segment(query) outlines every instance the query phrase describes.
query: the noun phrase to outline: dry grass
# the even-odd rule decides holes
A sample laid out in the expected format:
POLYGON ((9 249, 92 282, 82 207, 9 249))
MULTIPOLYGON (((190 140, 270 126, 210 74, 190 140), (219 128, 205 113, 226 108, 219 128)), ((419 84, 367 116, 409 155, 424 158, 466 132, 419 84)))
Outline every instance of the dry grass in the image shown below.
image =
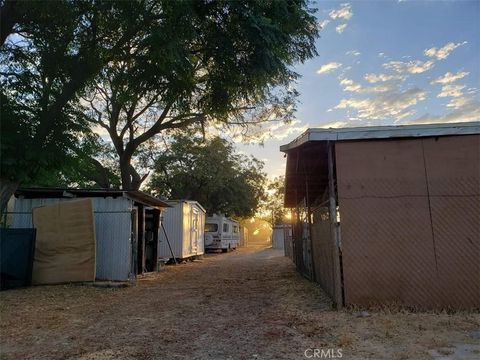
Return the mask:
POLYGON ((0 311, 1 359, 194 359, 303 359, 306 348, 343 348, 344 359, 431 359, 431 350, 447 356, 462 344, 476 345, 478 340, 470 337, 469 332, 480 328, 479 313, 417 312, 394 305, 365 309, 350 308, 333 312, 329 300, 319 287, 298 275, 289 260, 280 256, 278 251, 249 248, 228 254, 208 255, 201 261, 168 267, 166 272, 148 275, 135 286, 122 289, 99 288, 78 285, 46 286, 4 292, 0 294, 0 311), (370 317, 356 317, 359 310, 368 310, 370 317))

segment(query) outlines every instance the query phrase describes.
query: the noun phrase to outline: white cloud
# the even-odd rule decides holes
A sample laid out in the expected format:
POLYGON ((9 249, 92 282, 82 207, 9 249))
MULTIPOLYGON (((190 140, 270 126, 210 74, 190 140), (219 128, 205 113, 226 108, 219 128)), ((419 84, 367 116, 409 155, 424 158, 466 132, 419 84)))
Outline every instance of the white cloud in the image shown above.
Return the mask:
POLYGON ((459 97, 463 95, 463 91, 462 90, 467 86, 463 85, 444 85, 441 90, 441 92, 436 96, 439 97, 459 97))
POLYGON ((346 127, 350 125, 350 123, 346 121, 333 121, 328 123, 320 124, 321 129, 322 128, 339 128, 346 127))
POLYGON ((335 28, 337 33, 341 34, 346 29, 347 25, 348 24, 343 24, 339 25, 335 28))
POLYGON ((396 86, 392 84, 382 85, 371 87, 364 87, 350 79, 341 79, 340 84, 345 88, 342 90, 346 91, 360 93, 383 93, 387 92, 392 91, 397 88, 396 87, 396 86))
POLYGON ((343 65, 340 63, 335 62, 331 62, 321 66, 319 70, 317 70, 317 74, 323 74, 331 72, 341 67, 343 65))
POLYGON ((349 55, 358 56, 362 54, 359 51, 355 50, 351 50, 349 51, 348 51, 344 54, 349 55))
POLYGON ((449 84, 454 82, 470 74, 468 73, 470 72, 457 72, 456 74, 450 73, 452 72, 447 72, 445 75, 431 81, 431 85, 436 83, 446 85, 444 84, 449 84))
POLYGON ((451 42, 440 48, 433 47, 428 49, 424 49, 424 53, 426 56, 435 58, 438 60, 443 60, 447 58, 454 49, 458 48, 458 47, 467 43, 465 40, 463 43, 455 43, 451 42))
POLYGON ((452 123, 459 122, 478 121, 480 118, 480 104, 477 100, 469 99, 463 103, 459 108, 452 106, 449 107, 454 109, 453 111, 443 116, 426 114, 419 118, 413 120, 407 123, 413 124, 424 123, 424 124, 433 123, 452 123))
POLYGON ((430 69, 434 66, 434 61, 425 61, 415 60, 407 62, 397 61, 391 61, 387 63, 383 64, 383 67, 394 71, 400 74, 410 73, 411 74, 417 74, 422 73, 430 69))
POLYGON ((349 20, 353 15, 352 8, 351 10, 351 6, 349 3, 345 3, 340 5, 342 6, 338 9, 337 9, 330 11, 329 15, 331 19, 342 19, 349 20))
POLYGON ((365 80, 371 83, 384 82, 396 80, 404 80, 405 78, 404 76, 400 75, 377 74, 376 74, 370 73, 371 74, 366 74, 364 77, 365 80))
POLYGON ((329 24, 330 20, 326 19, 320 22, 319 23, 320 28, 324 29, 324 28, 329 24))
POLYGON ((462 96, 458 97, 453 97, 447 105, 446 104, 447 108, 460 109, 470 104, 471 100, 470 98, 462 96))
POLYGON ((342 99, 335 109, 353 109, 356 113, 358 119, 369 120, 378 120, 393 119, 397 121, 414 114, 414 111, 410 108, 426 98, 426 92, 418 88, 413 88, 403 92, 389 92, 370 99, 342 99))

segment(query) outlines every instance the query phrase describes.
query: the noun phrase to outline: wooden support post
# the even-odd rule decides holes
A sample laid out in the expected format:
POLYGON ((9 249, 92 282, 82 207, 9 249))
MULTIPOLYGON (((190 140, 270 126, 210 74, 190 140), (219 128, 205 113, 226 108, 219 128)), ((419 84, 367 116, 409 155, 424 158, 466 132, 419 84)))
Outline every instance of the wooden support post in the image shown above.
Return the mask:
POLYGON ((340 262, 339 251, 339 243, 337 227, 338 227, 336 206, 337 207, 335 186, 335 182, 333 146, 333 142, 328 142, 328 170, 329 202, 329 216, 330 220, 333 245, 333 262, 334 270, 333 268, 334 282, 334 300, 338 309, 342 309, 343 305, 340 262))

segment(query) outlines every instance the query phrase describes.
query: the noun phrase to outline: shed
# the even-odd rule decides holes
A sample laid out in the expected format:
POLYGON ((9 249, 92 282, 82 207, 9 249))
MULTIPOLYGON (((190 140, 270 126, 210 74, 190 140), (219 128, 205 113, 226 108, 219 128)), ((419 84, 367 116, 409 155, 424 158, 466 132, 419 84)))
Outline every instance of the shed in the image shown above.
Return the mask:
POLYGON ((310 129, 294 141, 280 148, 287 154, 285 206, 294 209, 293 244, 293 259, 299 271, 319 283, 340 307, 344 304, 366 305, 392 302, 424 308, 480 308, 480 261, 480 129, 480 121, 465 123, 392 126, 333 129, 310 129))
POLYGON ((171 206, 163 215, 163 225, 166 232, 160 231, 159 252, 160 256, 164 258, 171 258, 173 253, 176 258, 183 259, 204 254, 204 240, 205 218, 206 211, 198 202, 187 200, 170 200, 166 202, 171 206), (165 232, 170 242, 170 248, 165 236, 165 232))
POLYGON ((287 224, 277 224, 272 227, 272 248, 277 249, 281 249, 285 250, 288 242, 291 237, 291 225, 287 224))
POLYGON ((161 212, 170 205, 148 194, 138 191, 74 189, 31 188, 18 190, 15 194, 14 209, 12 213, 12 228, 33 228, 32 217, 32 212, 34 208, 50 204, 82 198, 92 198, 95 223, 96 249, 96 278, 100 280, 116 280, 123 281, 145 272, 155 271, 157 267, 158 251, 158 236, 161 212))

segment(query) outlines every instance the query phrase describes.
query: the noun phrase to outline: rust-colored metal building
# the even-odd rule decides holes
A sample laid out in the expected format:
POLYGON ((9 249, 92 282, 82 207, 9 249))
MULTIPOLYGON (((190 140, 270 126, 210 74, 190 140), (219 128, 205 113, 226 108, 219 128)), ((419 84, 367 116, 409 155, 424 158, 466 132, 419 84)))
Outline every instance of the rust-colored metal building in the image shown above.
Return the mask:
POLYGON ((463 123, 328 129, 310 129, 297 139, 280 148, 287 156, 285 206, 296 210, 295 214, 292 259, 303 274, 321 285, 338 306, 349 304, 364 305, 393 303, 424 308, 480 308, 480 122, 463 123))

